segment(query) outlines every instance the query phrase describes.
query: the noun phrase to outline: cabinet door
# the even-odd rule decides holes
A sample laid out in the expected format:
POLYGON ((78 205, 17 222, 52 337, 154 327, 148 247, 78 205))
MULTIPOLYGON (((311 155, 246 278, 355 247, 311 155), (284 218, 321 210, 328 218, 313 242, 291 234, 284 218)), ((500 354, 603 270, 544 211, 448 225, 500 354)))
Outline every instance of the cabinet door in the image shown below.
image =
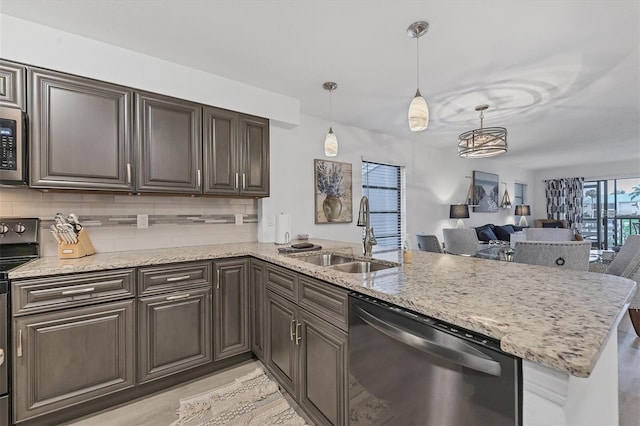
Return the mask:
POLYGON ((249 259, 234 259, 213 262, 216 273, 214 320, 214 361, 219 360, 250 351, 249 328, 248 292, 249 286, 248 271, 249 259))
POLYGON ((137 156, 136 167, 137 175, 136 190, 143 192, 164 192, 200 194, 201 190, 202 171, 201 162, 201 126, 202 108, 197 104, 182 100, 149 93, 136 93, 136 138, 137 156))
POLYGON ((241 177, 238 172, 238 161, 241 153, 237 143, 238 114, 234 112, 206 106, 203 111, 203 145, 205 174, 204 179, 204 193, 215 194, 238 194, 241 177))
POLYGON ((251 330, 251 348, 253 352, 259 359, 263 360, 264 346, 264 300, 265 294, 264 271, 264 265, 261 261, 251 260, 250 271, 250 304, 249 308, 250 312, 251 330))
POLYGON ((267 289, 265 299, 265 363, 281 385, 293 396, 297 395, 298 386, 297 381, 298 376, 297 372, 298 364, 295 340, 295 333, 297 309, 294 303, 285 299, 267 289))
POLYGON ((14 421, 18 422, 133 386, 135 381, 135 349, 134 300, 129 300, 101 305, 26 316, 14 320, 13 383, 14 421))
POLYGON ((30 94, 29 110, 31 143, 30 186, 38 188, 68 188, 122 191, 133 190, 131 171, 131 112, 132 92, 127 88, 55 72, 29 68, 28 75, 30 94))
POLYGON ((190 368, 212 362, 211 315, 211 287, 186 289, 179 292, 141 298, 138 302, 138 369, 139 382, 142 383, 173 374, 190 368))
POLYGON ((25 78, 26 68, 23 66, 9 62, 0 60, 0 106, 20 108, 24 111, 26 110, 25 83, 25 78))
POLYGON ((348 386, 346 370, 347 362, 347 334, 343 331, 316 317, 301 310, 300 315, 301 329, 300 350, 300 385, 299 402, 301 406, 319 424, 343 425, 347 423, 346 412, 346 405, 348 386))
POLYGON ((265 197, 269 196, 269 124, 268 120, 262 118, 240 115, 241 148, 242 152, 240 169, 241 171, 241 195, 245 195, 265 197))

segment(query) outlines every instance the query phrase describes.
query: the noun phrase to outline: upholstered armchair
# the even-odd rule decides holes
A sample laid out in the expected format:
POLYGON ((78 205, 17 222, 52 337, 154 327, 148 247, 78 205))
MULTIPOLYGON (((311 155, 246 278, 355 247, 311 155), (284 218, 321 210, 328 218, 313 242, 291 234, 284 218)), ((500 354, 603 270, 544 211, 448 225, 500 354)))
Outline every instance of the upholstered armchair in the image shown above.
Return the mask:
POLYGON ((528 241, 516 241, 514 257, 515 262, 537 265, 559 267, 566 269, 580 271, 588 271, 589 261, 589 255, 591 244, 585 241, 528 241))
MULTIPOLYGON (((619 276, 633 280, 640 286, 640 235, 629 235, 618 253, 606 269, 605 273, 619 276)), ((629 314, 637 335, 640 336, 640 287, 631 302, 629 308, 629 314)))
POLYGON ((436 235, 428 235, 418 234, 416 236, 419 250, 424 251, 438 253, 443 253, 442 247, 436 235))
POLYGON ((477 237, 476 230, 472 228, 466 229, 452 228, 443 229, 443 234, 445 246, 445 252, 450 254, 471 256, 475 256, 481 244, 477 237))

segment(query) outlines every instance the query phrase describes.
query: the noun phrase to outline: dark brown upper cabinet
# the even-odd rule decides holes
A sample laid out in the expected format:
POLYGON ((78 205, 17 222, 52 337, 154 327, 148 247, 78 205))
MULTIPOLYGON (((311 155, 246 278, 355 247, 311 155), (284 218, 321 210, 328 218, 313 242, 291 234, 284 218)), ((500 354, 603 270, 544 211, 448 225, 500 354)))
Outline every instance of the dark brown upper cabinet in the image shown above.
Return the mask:
POLYGON ((222 109, 210 107, 205 107, 203 113, 203 147, 205 168, 204 189, 204 194, 219 194, 238 195, 256 197, 265 197, 269 195, 269 124, 267 119, 245 115, 222 109))
POLYGON ((26 68, 21 65, 6 61, 0 60, 0 106, 20 108, 24 111, 26 110, 25 80, 26 68))
POLYGON ((133 92, 128 88, 52 71, 28 68, 30 95, 28 109, 31 122, 30 186, 36 188, 51 188, 126 191, 133 191, 131 129, 131 107, 133 92))
POLYGON ((201 127, 202 107, 198 104, 182 100, 145 92, 136 92, 136 107, 135 136, 137 153, 136 160, 136 189, 140 192, 157 192, 201 194, 202 172, 201 149, 202 144, 201 127))

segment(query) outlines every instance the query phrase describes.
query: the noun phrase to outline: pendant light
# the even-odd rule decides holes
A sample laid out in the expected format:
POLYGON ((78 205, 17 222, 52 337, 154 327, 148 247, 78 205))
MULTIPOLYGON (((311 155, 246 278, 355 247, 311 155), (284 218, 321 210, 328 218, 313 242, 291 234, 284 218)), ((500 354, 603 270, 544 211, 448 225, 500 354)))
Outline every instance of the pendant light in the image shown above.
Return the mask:
POLYGON ((329 92, 330 119, 330 128, 325 138, 324 146, 325 156, 329 157, 333 157, 337 156, 338 150, 338 143, 337 138, 333 132, 331 123, 332 119, 332 113, 331 94, 333 90, 337 89, 337 83, 333 82, 325 82, 322 87, 329 92))
POLYGON ((507 130, 502 127, 493 127, 483 128, 483 122, 484 116, 483 112, 490 107, 486 104, 475 106, 475 111, 480 111, 480 128, 462 133, 459 137, 458 144, 458 153, 460 157, 467 158, 484 158, 499 155, 507 152, 507 130))
POLYGON ((507 190, 507 183, 505 182, 500 182, 504 184, 505 184, 505 189, 500 205, 500 207, 507 209, 511 208, 512 206, 511 200, 507 190))
POLYGON ((429 110, 426 101, 422 96, 419 89, 419 48, 418 39, 428 32, 429 26, 428 22, 424 21, 418 21, 410 25, 407 30, 407 35, 412 38, 416 38, 417 60, 417 88, 415 96, 412 100, 409 107, 408 118, 409 127, 411 131, 422 131, 428 128, 429 120, 429 110))

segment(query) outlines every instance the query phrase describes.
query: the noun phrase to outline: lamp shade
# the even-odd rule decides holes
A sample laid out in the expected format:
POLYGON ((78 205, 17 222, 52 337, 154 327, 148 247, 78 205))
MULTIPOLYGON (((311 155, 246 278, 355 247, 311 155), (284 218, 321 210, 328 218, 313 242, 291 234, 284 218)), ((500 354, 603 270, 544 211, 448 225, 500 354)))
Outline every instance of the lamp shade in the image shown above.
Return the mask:
POLYGON ((331 127, 328 133, 325 138, 324 146, 325 156, 330 157, 337 156, 338 150, 338 143, 337 138, 333 132, 331 127))
POLYGON ((455 205, 450 205, 450 218, 453 219, 460 219, 469 218, 469 209, 468 205, 464 204, 453 204, 455 205))
POLYGON ((517 205, 515 208, 515 215, 524 216, 529 216, 530 214, 530 206, 528 205, 517 205))
POLYGON ((427 129, 429 121, 429 112, 427 104, 425 99, 421 95, 418 89, 415 96, 412 100, 409 109, 408 114, 408 118, 409 126, 411 131, 422 131, 427 129))

